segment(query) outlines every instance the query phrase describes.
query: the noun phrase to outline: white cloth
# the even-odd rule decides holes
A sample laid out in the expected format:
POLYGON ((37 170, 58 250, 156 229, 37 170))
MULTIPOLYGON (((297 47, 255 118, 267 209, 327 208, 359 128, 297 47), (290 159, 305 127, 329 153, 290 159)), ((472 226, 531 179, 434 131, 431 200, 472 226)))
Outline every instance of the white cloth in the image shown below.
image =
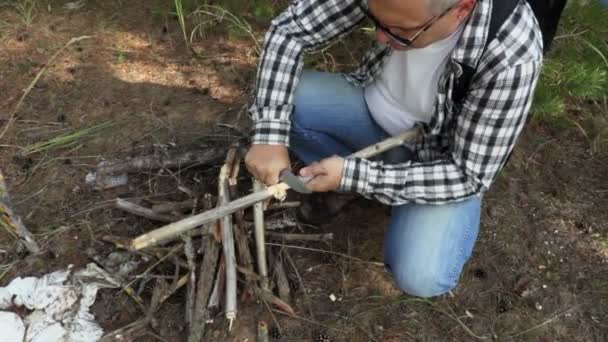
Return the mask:
POLYGON ((429 122, 433 112, 433 107, 438 89, 438 81, 446 66, 448 59, 462 32, 462 27, 448 37, 424 48, 402 51, 394 50, 384 65, 380 76, 365 89, 365 98, 372 117, 389 135, 395 135, 413 127, 416 122, 429 122))

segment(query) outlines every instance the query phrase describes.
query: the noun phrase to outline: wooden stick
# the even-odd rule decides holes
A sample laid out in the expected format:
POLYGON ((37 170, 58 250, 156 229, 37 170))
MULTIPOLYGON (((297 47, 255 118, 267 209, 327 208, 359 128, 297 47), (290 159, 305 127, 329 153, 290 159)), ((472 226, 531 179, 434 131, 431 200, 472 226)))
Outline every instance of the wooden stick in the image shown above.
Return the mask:
POLYGON ((195 253, 192 238, 186 234, 181 237, 184 241, 184 251, 187 258, 188 265, 190 270, 189 275, 189 280, 187 286, 187 292, 185 313, 185 317, 186 323, 190 324, 192 321, 194 306, 196 286, 196 274, 195 253))
MULTIPOLYGON (((238 257, 239 265, 253 273, 253 259, 249 245, 249 241, 246 228, 246 223, 244 219, 244 211, 240 210, 235 213, 235 219, 236 223, 235 230, 235 236, 237 244, 238 257)), ((251 297, 253 293, 249 285, 255 280, 246 274, 245 275, 245 285, 244 290, 241 296, 241 300, 251 297)))
POLYGON ((272 304, 276 307, 285 312, 291 315, 295 315, 295 311, 293 309, 290 305, 274 295, 269 291, 260 288, 256 286, 254 288, 254 292, 259 298, 268 302, 272 304))
POLYGON ((276 202, 272 203, 268 206, 267 210, 277 210, 295 208, 302 206, 300 201, 294 201, 292 202, 276 202))
POLYGON ((225 263, 222 256, 220 256, 220 260, 217 272, 216 273, 215 283, 211 294, 209 299, 208 308, 211 309, 219 307, 220 303, 220 298, 221 292, 225 285, 225 263))
POLYGON ((173 212, 180 212, 189 210, 193 209, 197 201, 194 199, 189 199, 184 201, 178 202, 172 202, 160 203, 152 205, 151 210, 158 214, 165 214, 173 212))
POLYGON ((205 333, 206 323, 208 315, 207 303, 212 289, 215 270, 219 256, 220 245, 211 237, 204 238, 207 242, 204 252, 203 260, 201 264, 197 288, 193 317, 190 327, 188 342, 198 342, 202 341, 205 333))
POLYGON ((294 228, 298 226, 298 223, 294 218, 290 217, 281 217, 283 218, 279 218, 271 219, 266 222, 265 223, 265 227, 266 231, 271 230, 279 230, 291 228, 294 228))
POLYGON ((415 140, 421 132, 421 128, 417 126, 417 127, 406 131, 396 136, 391 137, 373 145, 358 151, 350 156, 364 159, 368 159, 396 147, 415 140))
MULTIPOLYGON (((140 236, 133 240, 132 247, 137 250, 162 243, 175 238, 185 231, 215 220, 230 214, 238 210, 252 206, 254 204, 272 197, 284 197, 286 192, 290 187, 284 183, 279 183, 231 202, 227 204, 197 215, 192 216, 165 226, 140 236)), ((351 156, 362 158, 369 158, 409 141, 413 141, 419 134, 421 128, 417 127, 411 130, 364 149, 351 156)))
POLYGON ((147 218, 151 220, 159 221, 164 222, 174 222, 180 218, 170 215, 159 214, 150 209, 125 200, 120 198, 115 198, 115 206, 116 208, 130 213, 135 215, 147 218))
POLYGON ((289 302, 290 296, 290 288, 289 283, 283 263, 282 259, 279 254, 275 259, 274 265, 273 269, 274 269, 275 280, 277 287, 279 296, 284 302, 289 302))
POLYGON ((279 233, 267 232, 266 235, 268 238, 284 241, 319 241, 327 243, 331 240, 333 240, 333 233, 319 234, 297 234, 279 233))
POLYGON ((40 248, 30 232, 25 226, 20 218, 13 210, 11 201, 4 178, 2 171, 0 169, 0 225, 4 227, 10 234, 16 234, 19 238, 21 243, 30 253, 35 254, 39 252, 40 248))
MULTIPOLYGON (((258 272, 263 280, 261 285, 262 289, 269 290, 266 252, 264 230, 264 211, 262 202, 258 202, 253 206, 254 220, 254 234, 256 245, 257 260, 258 272)), ((254 192, 259 192, 263 190, 263 184, 253 178, 253 188, 254 192)))
MULTIPOLYGON (((233 322, 236 318, 237 310, 237 281, 236 262, 232 221, 232 216, 229 214, 220 219, 220 225, 222 232, 222 245, 226 271, 225 298, 225 316, 229 321, 229 331, 231 329, 233 322)), ((220 171, 218 186, 218 201, 220 206, 225 205, 229 203, 229 188, 228 179, 234 163, 236 154, 236 149, 231 149, 228 153, 225 164, 220 171)))
POLYGON ((249 195, 233 201, 223 206, 219 206, 215 208, 202 213, 181 220, 167 225, 142 235, 134 239, 131 244, 132 249, 138 250, 169 241, 184 232, 204 224, 215 221, 225 216, 244 208, 250 207, 254 204, 272 197, 276 194, 285 193, 290 187, 284 183, 279 184, 269 187, 259 192, 253 193, 249 195))

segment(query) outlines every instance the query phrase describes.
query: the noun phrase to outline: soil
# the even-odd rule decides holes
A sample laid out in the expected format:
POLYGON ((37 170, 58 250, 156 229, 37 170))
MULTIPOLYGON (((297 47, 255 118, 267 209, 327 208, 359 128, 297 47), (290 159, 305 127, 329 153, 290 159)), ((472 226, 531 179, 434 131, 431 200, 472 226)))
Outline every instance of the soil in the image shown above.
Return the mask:
MULTIPOLYGON (((168 1, 125 2, 113 1, 89 1, 79 10, 66 10, 61 1, 48 1, 48 9, 40 9, 29 27, 20 21, 10 6, 0 7, 0 22, 10 23, 0 32, 0 126, 3 130, 21 95, 42 67, 46 69, 17 112, 19 120, 12 122, 0 142, 0 163, 17 211, 44 248, 37 256, 18 251, 15 241, 5 233, 0 234, 2 286, 17 276, 41 275, 73 265, 84 268, 93 253, 106 256, 116 249, 100 239, 108 234, 132 238, 159 225, 108 207, 119 192, 93 190, 83 180, 102 161, 203 144, 225 145, 235 140, 238 132, 216 125, 222 123, 246 130, 247 118, 244 112, 255 80, 256 58, 251 42, 214 31, 194 44, 198 57, 185 47, 177 21, 153 14, 171 8, 168 1), (23 155, 23 148, 65 133, 79 130, 112 120, 114 127, 69 147, 23 155), (68 48, 48 65, 49 58, 73 37, 93 36, 68 48)), ((288 317, 276 312, 273 317, 262 303, 249 300, 240 304, 239 317, 231 331, 220 313, 210 325, 209 341, 253 341, 259 319, 267 321, 280 341, 311 341, 325 336, 332 341, 468 341, 478 339, 546 341, 608 341, 608 180, 608 153, 592 148, 585 135, 575 130, 556 131, 535 122, 528 125, 510 162, 485 198, 481 232, 473 255, 455 292, 429 301, 400 294, 382 267, 382 235, 389 219, 389 208, 363 199, 353 202, 336 218, 316 231, 334 232, 334 242, 329 246, 317 242, 297 245, 329 252, 284 248, 296 267, 287 267, 293 294, 292 303, 299 317, 288 317)), ((137 175, 121 195, 135 200, 154 194, 163 199, 186 199, 178 185, 204 193, 216 185, 199 180, 214 178, 219 168, 207 166, 176 175, 164 171, 137 175)), ((117 290, 101 290, 94 306, 95 317, 107 333, 143 317, 127 295, 117 290)), ((166 302, 157 316, 156 333, 168 341, 184 341, 187 334, 183 318, 185 291, 180 291, 166 302)), ((344 64, 325 65, 328 69, 353 64, 342 44, 330 55, 344 64)), ((606 116, 607 106, 577 102, 576 106, 606 116)), ((154 273, 172 275, 172 268, 164 265, 154 273)), ((143 263, 137 271, 141 272, 153 263, 143 263)), ((143 291, 144 300, 149 300, 151 291, 143 291)), ((146 335, 140 341, 155 340, 146 335)))

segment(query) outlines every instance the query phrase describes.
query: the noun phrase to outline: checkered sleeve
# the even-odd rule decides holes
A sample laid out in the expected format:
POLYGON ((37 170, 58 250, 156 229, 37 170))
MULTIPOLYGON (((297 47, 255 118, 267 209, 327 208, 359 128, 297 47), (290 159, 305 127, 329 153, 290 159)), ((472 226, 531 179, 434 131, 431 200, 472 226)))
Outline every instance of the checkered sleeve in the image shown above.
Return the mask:
POLYGON ((264 48, 258 69, 255 100, 250 110, 254 123, 254 134, 252 139, 254 144, 289 145, 290 117, 293 111, 293 95, 302 70, 303 62, 303 53, 310 52, 323 47, 339 39, 353 30, 362 22, 365 17, 359 6, 360 0, 299 0, 292 3, 284 12, 274 19, 269 30, 266 34, 264 48))
MULTIPOLYGON (((456 120, 456 127, 451 138, 453 148, 446 158, 428 162, 416 162, 392 165, 355 158, 346 158, 340 190, 357 192, 369 198, 374 198, 386 204, 397 205, 413 202, 420 203, 439 204, 461 200, 486 191, 506 162, 523 127, 532 102, 533 94, 540 72, 541 58, 521 62, 492 73, 485 73, 483 77, 475 82, 456 120)), ((504 60, 510 56, 497 56, 504 60)))

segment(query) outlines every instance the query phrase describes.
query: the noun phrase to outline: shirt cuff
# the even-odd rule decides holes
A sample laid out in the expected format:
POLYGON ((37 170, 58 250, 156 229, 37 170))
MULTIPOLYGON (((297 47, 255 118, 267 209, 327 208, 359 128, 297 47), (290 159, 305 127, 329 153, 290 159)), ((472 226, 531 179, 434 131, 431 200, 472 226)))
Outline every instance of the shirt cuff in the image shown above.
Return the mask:
POLYGON ((293 111, 293 105, 280 105, 282 106, 264 107, 251 107, 250 112, 254 121, 254 131, 252 139, 252 144, 261 144, 289 146, 289 134, 291 123, 290 118, 293 111))
POLYGON ((377 179, 377 173, 372 171, 372 168, 369 161, 364 159, 353 157, 346 157, 344 162, 341 181, 338 190, 340 192, 355 192, 364 195, 371 193, 373 190, 373 184, 375 184, 377 179))

